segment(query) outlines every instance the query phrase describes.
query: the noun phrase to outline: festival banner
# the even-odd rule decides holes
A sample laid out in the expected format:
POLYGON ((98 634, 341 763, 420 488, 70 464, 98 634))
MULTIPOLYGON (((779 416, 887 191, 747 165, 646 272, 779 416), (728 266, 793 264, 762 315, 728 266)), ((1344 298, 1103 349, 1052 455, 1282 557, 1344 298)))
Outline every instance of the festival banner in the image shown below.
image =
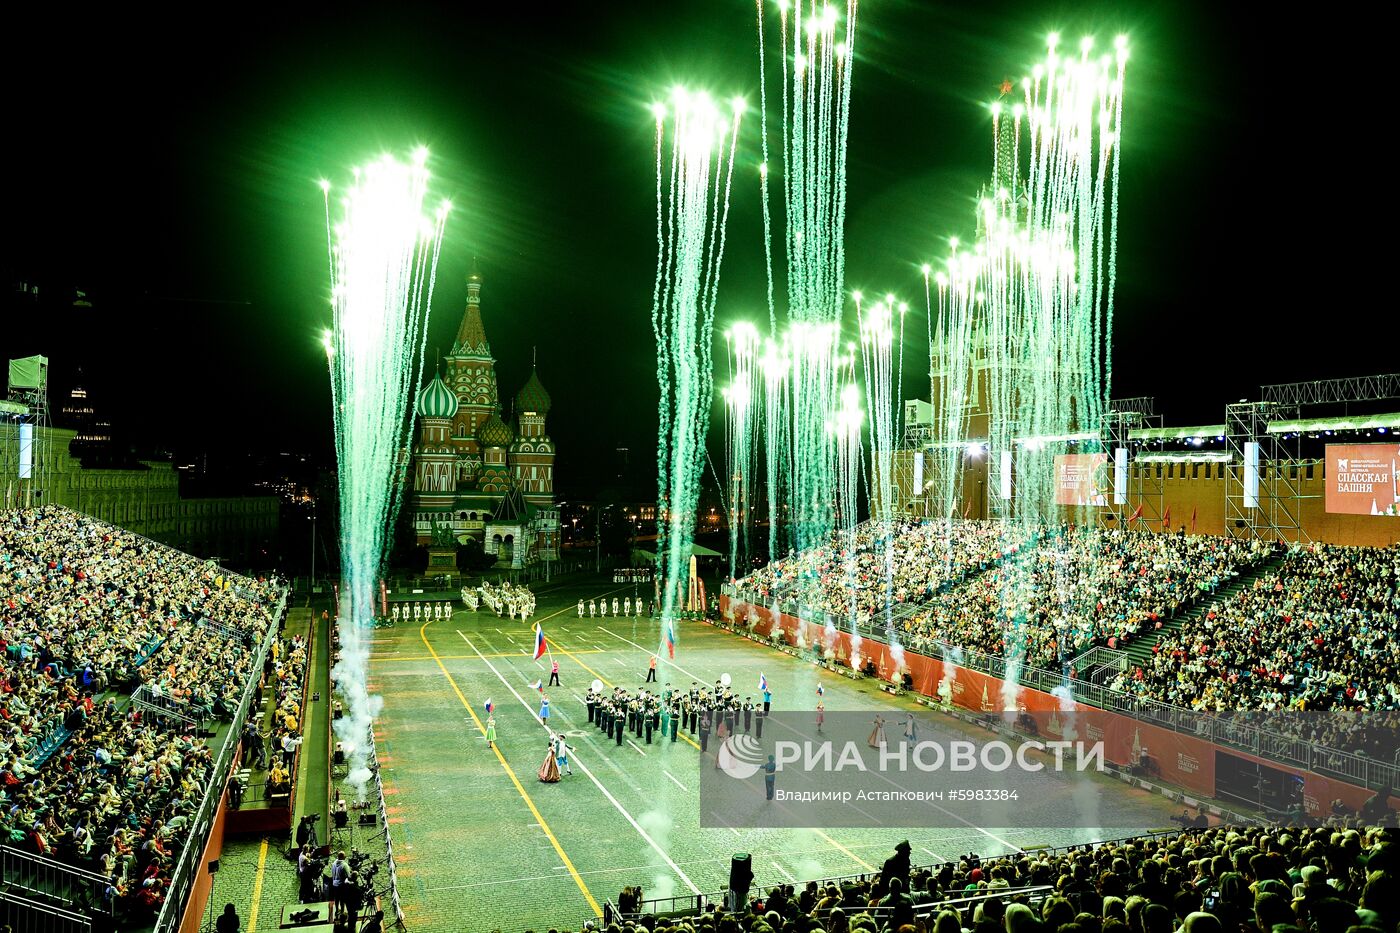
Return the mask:
POLYGON ((1055 456, 1055 502, 1059 505, 1082 506, 1107 506, 1106 492, 1109 485, 1107 481, 1107 453, 1059 455, 1055 456))
POLYGON ((1326 486, 1325 509, 1329 513, 1400 516, 1400 445, 1391 444, 1327 445, 1325 477, 1326 486))

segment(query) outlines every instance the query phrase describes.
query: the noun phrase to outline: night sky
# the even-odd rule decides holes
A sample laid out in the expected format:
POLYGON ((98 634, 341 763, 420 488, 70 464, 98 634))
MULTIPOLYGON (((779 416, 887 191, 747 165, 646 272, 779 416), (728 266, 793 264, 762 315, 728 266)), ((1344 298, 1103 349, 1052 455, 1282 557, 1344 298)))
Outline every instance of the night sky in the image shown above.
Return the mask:
MULTIPOLYGON (((428 144, 438 192, 454 199, 433 308, 429 354, 449 349, 465 297, 463 280, 474 255, 484 275, 483 310, 504 400, 526 379, 533 346, 554 404, 549 427, 560 447, 559 493, 587 497, 608 481, 613 447, 628 446, 636 463, 653 456, 656 381, 648 315, 655 264, 651 102, 677 82, 759 102, 753 4, 740 0, 663 3, 509 4, 384 8, 314 17, 270 7, 145 20, 129 5, 84 15, 30 9, 13 19, 3 68, 9 183, 0 217, 0 269, 6 273, 0 353, 50 355, 58 388, 80 364, 90 385, 137 443, 214 458, 285 449, 326 457, 331 449, 329 391, 318 335, 329 319, 321 176, 337 181, 370 155, 428 144), (13 290, 19 281, 42 285, 38 305, 13 290), (86 291, 92 309, 70 308, 73 287, 86 291)), ((1046 32, 1132 39, 1125 103, 1114 396, 1155 394, 1169 424, 1220 421, 1225 401, 1257 397, 1257 384, 1394 370, 1396 304, 1373 277, 1389 244, 1366 231, 1384 217, 1390 158, 1371 161, 1388 122, 1367 77, 1381 66, 1381 30, 1316 14, 1309 22, 1278 18, 1279 7, 1176 3, 933 3, 869 0, 862 4, 853 90, 847 235, 847 287, 898 294, 923 312, 919 263, 944 256, 947 235, 971 236, 973 200, 992 163, 987 108, 1003 78, 1017 79, 1041 53, 1046 32)), ((756 112, 750 112, 738 167, 720 295, 720 321, 765 318, 756 112)), ((927 369, 924 345, 909 341, 905 373, 927 369)), ((927 378, 913 377, 904 394, 926 394, 927 378)))

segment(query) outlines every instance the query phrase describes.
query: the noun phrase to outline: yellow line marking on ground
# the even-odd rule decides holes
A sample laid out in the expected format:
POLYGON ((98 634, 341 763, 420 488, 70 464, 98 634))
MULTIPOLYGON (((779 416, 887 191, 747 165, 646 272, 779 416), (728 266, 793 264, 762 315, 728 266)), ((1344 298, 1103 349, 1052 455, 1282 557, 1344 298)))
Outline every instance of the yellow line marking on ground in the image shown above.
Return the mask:
MULTIPOLYGON (((424 656, 404 657, 384 656, 372 658, 372 663, 412 662, 444 660, 477 660, 477 655, 456 655, 424 656)), ((516 658, 520 657, 531 658, 533 653, 524 651, 506 652, 490 653, 483 656, 489 658, 516 658)), ((578 649, 579 653, 601 653, 605 649, 578 649)))
MULTIPOLYGON (((497 746, 493 743, 491 747, 499 762, 545 834, 597 917, 603 917, 603 912, 581 876, 525 789, 497 746)), ((438 664, 460 702, 470 715, 479 732, 485 734, 485 727, 440 658, 438 664)), ((420 638, 430 654, 437 658, 437 653, 426 637, 426 628, 431 620, 420 626, 420 638)))
POLYGON ((847 848, 819 829, 813 831, 822 839, 870 872, 878 871, 874 866, 857 856, 847 848))
POLYGON ((249 914, 248 933, 256 933, 259 915, 262 890, 264 881, 266 860, 269 846, 265 837, 260 845, 257 869, 255 877, 249 914))

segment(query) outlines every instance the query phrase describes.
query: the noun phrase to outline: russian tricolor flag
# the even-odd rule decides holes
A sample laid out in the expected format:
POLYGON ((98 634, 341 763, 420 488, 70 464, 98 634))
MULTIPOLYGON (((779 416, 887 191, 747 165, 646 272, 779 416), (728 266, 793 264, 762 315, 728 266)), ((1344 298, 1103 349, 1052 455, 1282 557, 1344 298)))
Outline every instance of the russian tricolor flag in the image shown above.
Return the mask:
POLYGON ((760 676, 759 689, 761 691, 767 691, 768 687, 765 674, 761 672, 760 676))
POLYGON ((816 694, 820 697, 824 695, 824 687, 819 683, 816 688, 816 694))
POLYGON ((484 704, 484 708, 488 715, 492 713, 494 708, 493 701, 488 698, 484 704))
POLYGON ((666 630, 666 643, 669 657, 674 660, 675 652, 675 637, 673 620, 668 619, 666 630))
POLYGON ((535 638, 534 660, 538 661, 548 650, 547 643, 541 626, 536 622, 535 629, 536 640, 535 638))

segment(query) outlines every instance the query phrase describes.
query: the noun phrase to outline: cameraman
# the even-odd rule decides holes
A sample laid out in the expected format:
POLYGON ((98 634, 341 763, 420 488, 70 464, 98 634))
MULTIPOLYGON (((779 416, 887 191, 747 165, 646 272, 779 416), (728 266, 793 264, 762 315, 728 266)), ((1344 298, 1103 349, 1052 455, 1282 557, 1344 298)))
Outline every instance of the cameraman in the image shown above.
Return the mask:
POLYGON ((325 867, 324 860, 316 858, 310 848, 303 848, 298 857, 299 898, 302 903, 312 903, 322 900, 321 894, 323 886, 323 874, 325 867))
POLYGON ((298 849, 303 849, 309 847, 314 850, 319 845, 315 823, 321 818, 319 813, 304 815, 298 824, 296 832, 295 839, 298 849))

